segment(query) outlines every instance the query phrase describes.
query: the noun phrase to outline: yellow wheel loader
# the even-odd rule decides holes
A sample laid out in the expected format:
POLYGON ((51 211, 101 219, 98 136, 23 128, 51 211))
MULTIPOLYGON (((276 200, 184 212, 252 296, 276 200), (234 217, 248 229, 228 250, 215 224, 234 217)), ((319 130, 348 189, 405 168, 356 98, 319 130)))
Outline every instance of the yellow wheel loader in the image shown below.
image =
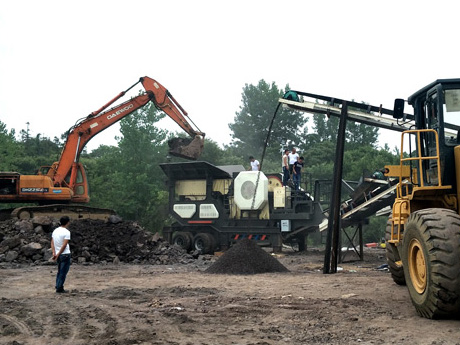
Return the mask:
MULTIPOLYGON (((460 79, 437 80, 418 91, 408 98, 408 104, 414 107, 415 126, 411 129, 403 132, 401 137, 400 166, 388 166, 389 170, 387 175, 400 177, 396 197, 387 226, 386 233, 387 244, 386 249, 389 268, 394 281, 400 285, 407 285, 412 302, 418 314, 427 318, 439 318, 454 317, 460 313, 460 221, 458 200, 460 196, 460 79)), ((394 115, 398 120, 404 122, 404 100, 396 100, 394 115)))

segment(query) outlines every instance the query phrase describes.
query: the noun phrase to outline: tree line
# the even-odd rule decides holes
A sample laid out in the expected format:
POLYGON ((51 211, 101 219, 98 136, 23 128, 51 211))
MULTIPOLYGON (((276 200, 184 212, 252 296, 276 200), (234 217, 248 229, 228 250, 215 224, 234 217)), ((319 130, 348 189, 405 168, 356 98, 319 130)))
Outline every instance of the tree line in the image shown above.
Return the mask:
MULTIPOLYGON (((102 145, 91 152, 83 151, 80 160, 86 167, 91 195, 90 206, 115 209, 124 219, 135 220, 152 231, 158 231, 171 220, 167 212, 168 196, 165 181, 166 177, 159 166, 160 162, 180 162, 184 159, 168 156, 168 138, 185 135, 158 128, 157 123, 166 115, 150 104, 120 120, 120 135, 116 137, 117 146, 102 145)), ((281 106, 277 113, 266 149, 262 170, 267 173, 281 173, 281 163, 282 151, 286 148, 296 147, 305 159, 305 181, 333 178, 338 118, 328 118, 322 114, 310 115, 281 106)), ((291 88, 287 84, 283 90, 275 84, 260 80, 257 85, 247 84, 243 87, 241 104, 229 126, 231 133, 231 143, 223 146, 210 138, 205 138, 205 149, 200 159, 215 165, 229 165, 240 164, 247 168, 250 154, 260 160, 263 152, 268 130, 280 97, 291 88)), ((38 135, 30 138, 28 130, 21 130, 17 136, 15 129, 8 130, 5 123, 0 121, 0 171, 15 171, 25 174, 35 174, 40 166, 50 165, 58 159, 67 134, 52 139, 38 135)), ((392 152, 388 146, 377 148, 378 128, 348 121, 343 173, 344 180, 357 181, 365 174, 388 164, 395 164, 399 162, 396 150, 392 152)), ((374 240, 379 234, 376 228, 373 232, 366 240, 374 240)), ((311 182, 303 185, 313 193, 311 182)))

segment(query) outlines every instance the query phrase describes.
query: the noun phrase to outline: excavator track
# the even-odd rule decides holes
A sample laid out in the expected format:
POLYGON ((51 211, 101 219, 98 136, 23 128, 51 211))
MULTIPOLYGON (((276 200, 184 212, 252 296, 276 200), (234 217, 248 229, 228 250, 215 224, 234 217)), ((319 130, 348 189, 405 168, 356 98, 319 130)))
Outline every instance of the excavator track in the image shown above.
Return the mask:
POLYGON ((72 219, 97 219, 106 220, 110 216, 116 214, 114 210, 101 208, 95 208, 86 206, 69 204, 51 204, 53 205, 35 206, 28 206, 16 208, 10 214, 12 219, 20 219, 25 220, 40 216, 47 216, 55 218, 59 218, 63 216, 68 216, 72 219))

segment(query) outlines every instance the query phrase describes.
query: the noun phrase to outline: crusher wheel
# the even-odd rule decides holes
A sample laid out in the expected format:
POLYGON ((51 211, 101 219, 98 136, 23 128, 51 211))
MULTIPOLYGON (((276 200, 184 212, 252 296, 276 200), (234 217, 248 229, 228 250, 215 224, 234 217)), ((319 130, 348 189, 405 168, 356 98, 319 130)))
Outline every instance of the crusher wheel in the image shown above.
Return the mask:
POLYGON ((215 243, 214 238, 211 234, 205 233, 198 233, 194 238, 193 243, 193 247, 194 249, 199 251, 203 254, 213 254, 215 249, 215 243))
POLYGON ((192 246, 193 238, 192 234, 190 232, 178 231, 173 236, 172 243, 179 246, 185 250, 188 251, 190 250, 192 246))

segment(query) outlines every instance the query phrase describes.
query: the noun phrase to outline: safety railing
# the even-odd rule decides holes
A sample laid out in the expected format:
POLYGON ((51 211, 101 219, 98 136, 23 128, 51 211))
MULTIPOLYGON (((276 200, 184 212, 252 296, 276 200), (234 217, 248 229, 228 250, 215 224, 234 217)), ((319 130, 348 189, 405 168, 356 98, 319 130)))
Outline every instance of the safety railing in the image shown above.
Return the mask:
MULTIPOLYGON (((402 132, 401 141, 400 164, 400 182, 397 189, 397 197, 401 198, 407 195, 409 192, 408 184, 414 184, 412 180, 403 186, 403 178, 402 174, 403 170, 403 165, 407 163, 416 162, 418 169, 419 177, 417 180, 417 189, 426 188, 436 188, 442 186, 441 175, 441 168, 439 152, 439 142, 438 133, 432 129, 424 129, 420 130, 410 130, 402 132), (422 135, 426 133, 434 136, 435 150, 434 155, 421 156, 421 152, 423 152, 422 141, 422 135), (404 154, 403 150, 404 146, 404 142, 406 135, 416 135, 416 155, 404 158, 404 154), (436 180, 437 182, 434 186, 431 182, 428 186, 426 182, 427 180, 426 169, 423 169, 423 161, 436 160, 436 177, 430 181, 436 180)), ((410 137, 409 142, 410 144, 410 137)))
POLYGON ((402 227, 410 213, 410 199, 414 192, 420 190, 437 189, 442 186, 441 175, 441 168, 439 152, 439 140, 438 133, 432 129, 422 129, 420 130, 408 130, 403 132, 401 138, 401 142, 399 182, 396 190, 397 194, 396 200, 393 206, 393 212, 390 241, 392 243, 398 243, 402 239, 401 235, 402 227), (404 157, 404 148, 405 138, 409 135, 409 152, 411 149, 411 138, 412 134, 416 139, 416 149, 415 156, 410 152, 410 157, 404 157), (436 161, 436 176, 428 181, 427 169, 423 169, 425 161, 431 160, 436 161), (431 144, 435 144, 435 152, 423 156, 422 153, 427 151, 428 146, 422 147, 422 138, 426 140, 432 134, 435 141, 430 141, 431 144), (403 174, 403 166, 406 164, 411 164, 410 174, 410 178, 406 180, 403 174), (418 177, 413 176, 412 161, 416 164, 418 177), (434 185, 432 181, 437 181, 434 185))

